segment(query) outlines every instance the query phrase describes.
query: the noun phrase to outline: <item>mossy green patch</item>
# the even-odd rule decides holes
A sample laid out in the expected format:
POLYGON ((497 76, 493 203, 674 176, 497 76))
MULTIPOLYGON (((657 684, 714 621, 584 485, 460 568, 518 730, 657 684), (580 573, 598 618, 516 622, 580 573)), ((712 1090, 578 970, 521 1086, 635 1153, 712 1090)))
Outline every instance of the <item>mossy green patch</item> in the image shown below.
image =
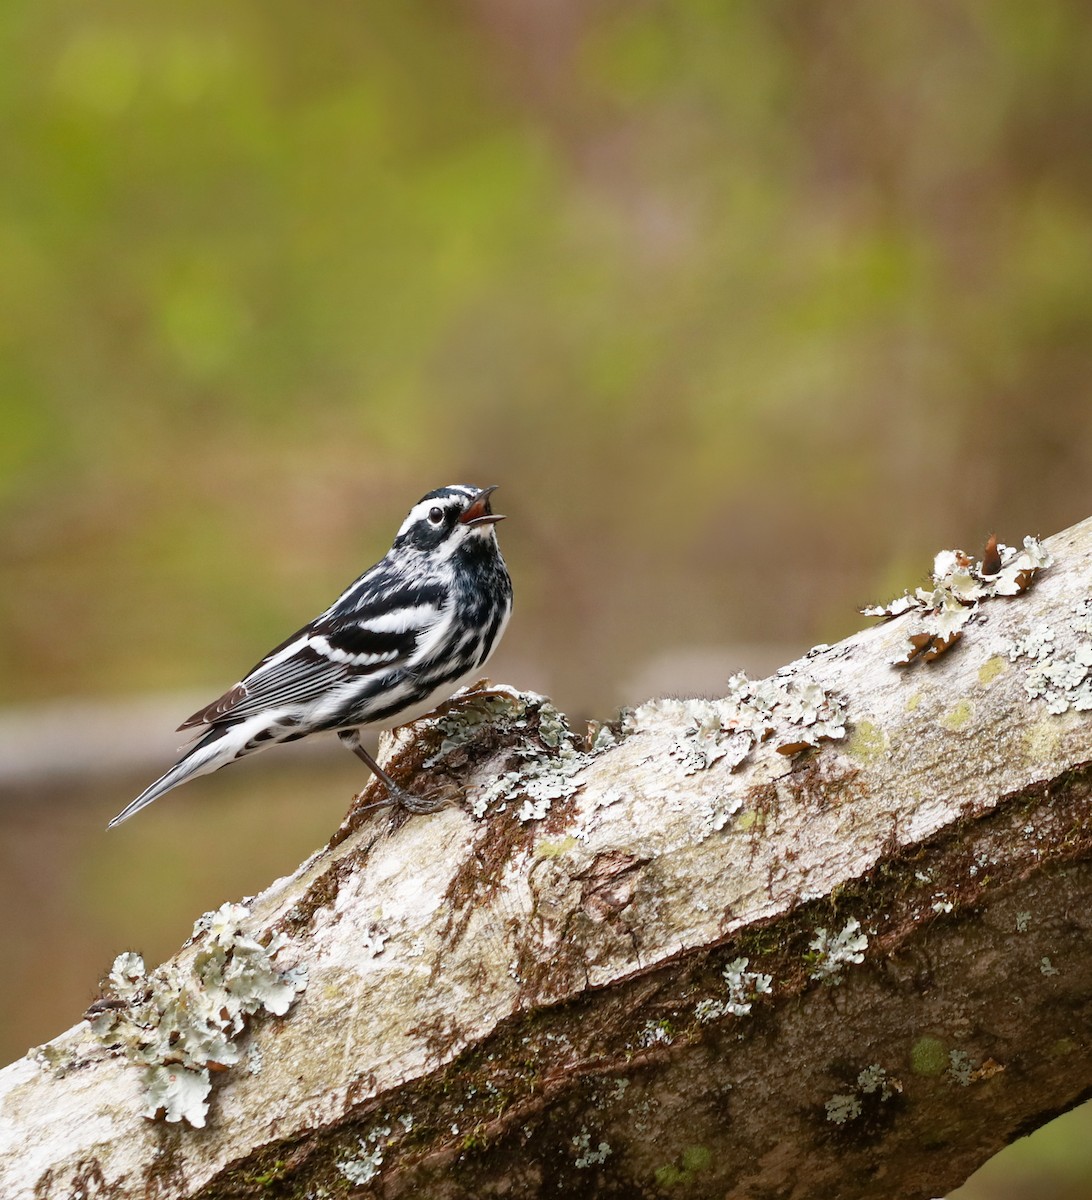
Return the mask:
POLYGON ((941 722, 945 727, 951 730, 958 730, 969 722, 974 712, 974 706, 968 699, 962 699, 951 710, 942 717, 941 722))
POLYGON ((273 1184, 280 1181, 284 1174, 285 1170, 285 1162, 282 1160, 276 1160, 268 1170, 262 1173, 251 1176, 250 1181, 255 1185, 259 1187, 268 1187, 273 1184))
POLYGON ((753 810, 746 810, 740 814, 736 820, 736 827, 743 831, 749 830, 759 823, 760 819, 760 814, 753 810))
POLYGON ((989 686, 993 681, 1007 669, 1007 662, 1001 655, 994 655, 981 665, 978 671, 978 678, 980 683, 985 686, 989 686))
POLYGON ((667 1164, 656 1169, 655 1174, 655 1181, 660 1188, 668 1189, 676 1186, 684 1181, 685 1173, 678 1167, 672 1164, 667 1164))
POLYGON ((712 1153, 708 1148, 700 1145, 690 1145, 684 1149, 682 1157, 683 1166, 685 1170, 695 1172, 706 1170, 710 1167, 712 1160, 712 1153))
POLYGON ((706 1147, 694 1144, 688 1146, 683 1150, 680 1163, 665 1164, 654 1171, 657 1185, 665 1189, 690 1185, 697 1175, 709 1169, 712 1163, 712 1152, 706 1147))
POLYGON ((910 713, 914 712, 919 706, 923 697, 923 692, 920 690, 914 693, 906 702, 906 711, 910 713))
POLYGON ((938 1038, 928 1035, 919 1038, 913 1045, 910 1052, 910 1065, 914 1074, 926 1077, 937 1077, 943 1074, 949 1065, 948 1050, 944 1043, 938 1038))
POLYGON ((856 723, 846 745, 847 753, 861 761, 870 763, 881 759, 887 746, 887 739, 882 729, 867 720, 856 723))

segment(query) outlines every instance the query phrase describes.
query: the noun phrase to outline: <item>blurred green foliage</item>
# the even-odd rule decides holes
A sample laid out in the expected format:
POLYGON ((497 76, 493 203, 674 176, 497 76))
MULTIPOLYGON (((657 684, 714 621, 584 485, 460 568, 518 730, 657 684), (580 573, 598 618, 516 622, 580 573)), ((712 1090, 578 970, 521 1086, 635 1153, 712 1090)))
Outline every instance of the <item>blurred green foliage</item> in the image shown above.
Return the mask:
POLYGON ((503 484, 521 607, 510 638, 571 704, 607 705, 655 627, 664 644, 762 638, 797 643, 847 632, 855 603, 918 577, 940 544, 1051 531, 1087 514, 1079 480, 1092 456, 1092 408, 1086 403, 1092 299, 1090 11, 1081 3, 1000 0, 877 6, 856 0, 524 6, 505 0, 449 5, 76 5, 67 0, 13 0, 0 11, 0 262, 0 549, 9 583, 0 594, 0 699, 218 682, 246 665, 381 552, 407 504, 431 486, 460 477, 503 484))
MULTIPOLYGON (((598 713, 623 699, 635 665, 671 647, 764 641, 802 647, 857 627, 856 606, 919 580, 939 547, 1053 532, 1089 514, 1092 351, 1092 9, 1080 0, 744 1, 355 4, 241 0, 233 5, 7 0, 0 24, 0 701, 225 685, 383 552, 407 505, 432 486, 458 480, 503 484, 504 545, 517 585, 517 613, 494 673, 551 691, 566 709, 598 713)), ((143 888, 114 857, 91 864, 75 906, 129 906, 143 888)), ((218 874, 215 895, 183 889, 163 953, 230 885, 218 874)))

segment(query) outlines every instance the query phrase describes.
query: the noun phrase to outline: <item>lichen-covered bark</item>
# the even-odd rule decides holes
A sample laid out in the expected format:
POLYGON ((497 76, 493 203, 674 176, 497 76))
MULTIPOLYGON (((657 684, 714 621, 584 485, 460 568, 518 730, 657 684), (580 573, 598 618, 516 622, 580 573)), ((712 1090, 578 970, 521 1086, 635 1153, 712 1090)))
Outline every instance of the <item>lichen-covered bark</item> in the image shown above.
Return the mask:
POLYGON ((467 801, 389 832, 386 813, 356 813, 325 850, 252 902, 253 932, 289 935, 277 961, 307 968, 309 986, 285 1018, 256 1017, 248 1032, 248 1064, 216 1075, 205 1129, 143 1119, 138 1069, 81 1024, 0 1074, 0 1194, 6 1197, 436 1196, 803 1197, 943 1194, 998 1148, 1085 1097, 1092 1085, 1092 779, 1089 714, 1028 695, 1036 632, 1049 627, 1058 658, 1081 659, 1092 576, 1092 520, 1048 542, 1056 560, 1024 595, 991 601, 947 655, 896 669, 910 617, 901 617, 798 661, 782 679, 788 708, 821 687, 824 739, 793 754, 794 737, 779 733, 752 747, 702 707, 649 710, 617 744, 577 745, 536 697, 480 701, 475 722, 455 715, 404 732, 389 748, 391 769, 407 782, 469 789, 467 801), (845 709, 846 737, 838 737, 836 697, 845 709))

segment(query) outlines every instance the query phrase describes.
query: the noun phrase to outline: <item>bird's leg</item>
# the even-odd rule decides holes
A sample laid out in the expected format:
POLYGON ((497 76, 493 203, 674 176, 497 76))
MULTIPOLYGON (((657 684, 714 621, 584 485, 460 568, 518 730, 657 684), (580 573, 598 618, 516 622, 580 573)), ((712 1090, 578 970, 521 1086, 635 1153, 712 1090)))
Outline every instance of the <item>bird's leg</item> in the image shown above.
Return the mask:
MULTIPOLYGON (((368 753, 360 742, 359 732, 356 728, 338 731, 339 739, 359 757, 385 786, 387 793, 386 804, 398 807, 415 814, 426 814, 438 811, 446 805, 446 800, 429 798, 418 796, 399 786, 378 764, 368 753)), ((378 807, 382 805, 369 806, 378 807)))

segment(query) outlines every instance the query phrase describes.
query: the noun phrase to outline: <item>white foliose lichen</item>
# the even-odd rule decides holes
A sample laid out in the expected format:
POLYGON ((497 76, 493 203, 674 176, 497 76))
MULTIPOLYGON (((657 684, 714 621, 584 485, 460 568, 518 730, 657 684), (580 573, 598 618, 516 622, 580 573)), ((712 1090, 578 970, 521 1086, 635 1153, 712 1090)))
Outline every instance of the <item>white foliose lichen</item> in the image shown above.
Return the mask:
POLYGON ((718 1020, 728 1014, 729 1010, 725 1001, 706 998, 698 1002, 695 1007, 694 1014, 697 1020, 704 1024, 718 1020))
POLYGON ((907 665, 917 660, 934 661, 959 641, 966 627, 978 617, 982 602, 998 597, 1012 597, 1028 589, 1038 572, 1052 564, 1051 555, 1036 537, 1024 537, 1022 550, 990 540, 982 561, 976 561, 961 550, 947 550, 936 554, 932 574, 932 589, 918 588, 886 604, 861 609, 864 615, 889 619, 908 613, 914 613, 909 649, 892 660, 892 665, 907 665))
POLYGON ((583 1169, 604 1163, 611 1154, 612 1150, 609 1144, 603 1141, 599 1142, 597 1148, 591 1149, 591 1136, 586 1127, 582 1127, 581 1131, 570 1140, 577 1153, 574 1164, 577 1169, 583 1169))
POLYGON ((146 1103, 141 1115, 203 1127, 208 1112, 209 1070, 233 1067, 245 1057, 240 1038, 252 1016, 261 1011, 283 1016, 306 986, 307 972, 302 966, 283 970, 274 960, 288 943, 281 933, 264 944, 242 929, 251 914, 247 906, 229 903, 197 920, 191 941, 199 944, 189 968, 170 962, 147 973, 141 955, 129 951, 116 957, 108 982, 113 998, 95 1003, 86 1017, 94 1033, 106 1046, 119 1048, 128 1059, 142 1066, 146 1103))
POLYGON ((337 1170, 351 1183, 358 1185, 369 1183, 378 1175, 384 1160, 385 1139, 389 1136, 391 1131, 388 1126, 372 1130, 367 1136, 367 1140, 358 1138, 359 1153, 336 1161, 337 1170))
POLYGON ((540 797, 534 800, 526 797, 517 812, 517 819, 522 823, 544 819, 550 808, 553 797, 540 797))
POLYGON ((439 737, 439 746, 423 764, 426 769, 434 767, 449 754, 474 740, 485 726, 503 724, 524 711, 523 694, 508 686, 490 687, 486 690, 479 690, 478 685, 458 690, 441 708, 438 713, 425 716, 414 724, 415 731, 433 730, 439 737))
POLYGON ((963 1051, 957 1049, 949 1051, 949 1066, 946 1072, 946 1076, 950 1082, 961 1087, 969 1086, 974 1079, 975 1065, 970 1056, 963 1051))
POLYGON ((639 1031, 637 1037, 637 1045, 643 1048, 647 1048, 657 1045, 670 1045, 673 1040, 673 1034, 667 1022, 660 1020, 647 1020, 639 1031))
POLYGON ((595 751, 581 750, 563 715, 544 697, 536 693, 493 688, 487 693, 469 695, 467 704, 446 708, 442 715, 417 723, 432 726, 441 736, 439 747, 425 762, 425 768, 437 765, 445 756, 476 738, 484 725, 497 725, 502 732, 510 734, 534 729, 537 736, 517 741, 508 753, 519 761, 517 767, 500 773, 487 784, 472 791, 469 811, 479 820, 492 810, 500 810, 518 801, 517 819, 524 823, 545 819, 554 800, 571 797, 578 785, 575 777, 598 752, 614 744, 605 738, 597 739, 595 751))
POLYGON ((878 1064, 872 1064, 863 1069, 858 1075, 857 1082, 858 1087, 862 1094, 868 1094, 879 1093, 881 1100, 887 1100, 896 1092, 901 1090, 901 1083, 888 1077, 886 1069, 878 1064))
POLYGON ((373 958, 383 954, 389 936, 389 929, 383 924, 373 922, 368 925, 361 943, 361 950, 368 957, 373 958))
POLYGON ((851 1093, 843 1093, 832 1095, 825 1105, 827 1120, 837 1124, 844 1124, 857 1118, 862 1114, 864 1107, 862 1097, 876 1095, 881 1103, 888 1101, 892 1096, 902 1091, 902 1082, 888 1075, 886 1069, 878 1064, 871 1064, 863 1069, 858 1075, 856 1081, 856 1090, 851 1093))
POLYGON ((588 741, 591 754, 598 754, 616 747, 620 742, 618 735, 610 725, 594 722, 589 725, 588 741))
MULTIPOLYGON (((842 700, 824 691, 814 680, 797 676, 791 667, 767 679, 752 681, 742 672, 729 679, 725 697, 716 699, 652 699, 626 714, 623 732, 634 733, 667 728, 679 731, 669 751, 685 775, 696 774, 723 760, 730 770, 737 770, 759 743, 772 740, 777 750, 787 756, 819 745, 822 741, 845 738, 847 715, 842 700)), ((726 813, 718 829, 732 813, 726 813)))
POLYGON ((554 800, 569 798, 578 786, 574 777, 589 763, 591 756, 577 749, 573 742, 559 746, 555 754, 545 758, 535 747, 514 747, 511 753, 525 761, 519 767, 502 773, 489 783, 474 790, 470 811, 480 819, 489 811, 520 799, 520 805, 515 815, 521 823, 545 819, 554 800))
POLYGON ((1092 710, 1092 635, 1092 599, 1083 599, 1074 604, 1068 626, 1078 637, 1076 644, 1064 650, 1057 647, 1058 636, 1054 628, 1046 625, 1030 629, 1023 637, 1012 640, 1006 648, 1009 659, 1014 662, 1022 658, 1029 662, 1024 688, 1030 697, 1043 700, 1051 714, 1060 715, 1071 709, 1078 712, 1092 710))
POLYGON ((723 976, 728 988, 727 999, 704 999, 695 1006, 695 1015, 700 1022, 707 1023, 728 1015, 745 1016, 751 1012, 753 1002, 758 996, 772 993, 772 975, 747 970, 749 963, 749 958, 736 958, 723 969, 723 976))
POLYGON ((841 982, 843 968, 847 965, 864 962, 864 953, 868 944, 867 934, 862 930, 856 918, 850 918, 840 933, 832 935, 824 928, 817 929, 815 938, 808 944, 812 960, 811 978, 836 984, 841 982))
POLYGON ((832 1095, 826 1102, 825 1107, 828 1121, 838 1124, 843 1124, 855 1119, 863 1112, 861 1101, 855 1093, 841 1093, 832 1095))

